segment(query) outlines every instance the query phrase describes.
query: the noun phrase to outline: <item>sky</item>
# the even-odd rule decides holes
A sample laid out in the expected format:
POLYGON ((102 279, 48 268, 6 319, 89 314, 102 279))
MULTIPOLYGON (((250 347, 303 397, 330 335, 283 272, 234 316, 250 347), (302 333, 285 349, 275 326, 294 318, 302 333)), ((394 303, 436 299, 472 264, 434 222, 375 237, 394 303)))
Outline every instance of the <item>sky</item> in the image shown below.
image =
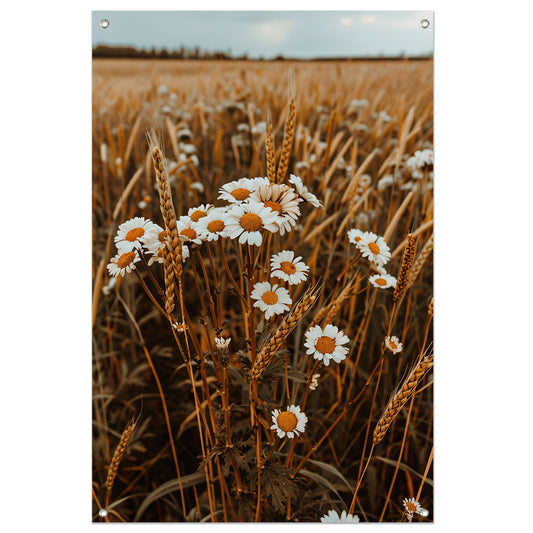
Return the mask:
POLYGON ((237 56, 247 53, 250 58, 270 58, 280 54, 289 57, 299 58, 373 56, 424 55, 433 53, 433 11, 207 11, 92 11, 92 46, 100 44, 115 45, 130 45, 139 48, 161 48, 174 49, 183 46, 192 49, 198 46, 201 51, 222 51, 237 56), (109 26, 104 30, 99 23, 104 19, 109 20, 109 26), (423 28, 420 23, 424 18, 430 21, 429 28, 423 28))

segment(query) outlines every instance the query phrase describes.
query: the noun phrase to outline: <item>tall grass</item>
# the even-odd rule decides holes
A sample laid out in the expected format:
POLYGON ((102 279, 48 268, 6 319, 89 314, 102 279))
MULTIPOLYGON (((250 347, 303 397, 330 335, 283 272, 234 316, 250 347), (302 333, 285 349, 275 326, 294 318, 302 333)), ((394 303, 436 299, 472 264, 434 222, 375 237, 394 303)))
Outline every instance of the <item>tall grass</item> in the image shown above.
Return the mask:
POLYGON ((361 521, 432 520, 432 332, 433 170, 414 153, 432 149, 432 61, 295 63, 93 60, 93 515, 95 521, 318 521, 331 510, 357 515, 361 521), (230 204, 219 197, 221 187, 240 178, 268 177, 266 191, 297 199, 298 213, 284 232, 262 229, 260 246, 227 237, 195 244, 181 225, 190 210, 230 204), (118 252, 114 240, 120 225, 138 216, 148 219, 163 229, 159 261, 144 247, 130 272, 114 277, 106 266, 118 252), (295 285, 273 276, 273 256, 291 250, 308 268, 304 280, 295 285), (327 347, 328 323, 349 340, 338 348, 346 357, 337 362, 309 354, 313 331, 322 331, 322 346, 327 347), (254 293, 266 281, 290 298, 289 309, 267 318, 254 293), (305 428, 290 437, 292 405, 306 415, 305 428), (409 514, 403 500, 414 497, 429 514, 409 514), (382 264, 370 254, 383 241, 391 257, 382 264), (396 354, 386 346, 395 335, 404 347, 396 354), (379 278, 395 280, 387 289, 371 281, 379 278), (354 243, 357 229, 372 246, 354 243), (299 176, 306 190, 299 189, 293 175, 299 176))

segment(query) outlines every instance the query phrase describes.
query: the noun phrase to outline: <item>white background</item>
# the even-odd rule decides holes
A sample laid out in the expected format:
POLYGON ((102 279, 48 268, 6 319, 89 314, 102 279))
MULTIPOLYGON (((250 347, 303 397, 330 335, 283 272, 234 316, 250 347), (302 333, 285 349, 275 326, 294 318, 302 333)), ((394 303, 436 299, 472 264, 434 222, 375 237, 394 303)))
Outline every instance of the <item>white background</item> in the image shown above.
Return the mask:
MULTIPOLYGON (((509 531, 531 531, 530 391, 532 378, 530 249, 531 215, 532 92, 529 29, 531 9, 526 2, 508 1, 493 9, 467 1, 343 2, 331 0, 326 4, 271 1, 260 9, 433 9, 435 13, 435 141, 436 249, 435 334, 436 358, 435 494, 434 525, 419 526, 445 531, 499 527, 509 531)), ((2 164, 2 293, 1 478, 2 530, 7 531, 85 531, 98 526, 91 521, 91 9, 222 9, 218 3, 130 2, 49 2, 4 6, 1 37, 3 80, 1 84, 2 164)), ((129 526, 142 531, 157 527, 184 528, 184 524, 146 525, 129 526)), ((223 9, 251 9, 252 3, 230 2, 223 9)), ((381 524, 380 532, 399 526, 381 524)))

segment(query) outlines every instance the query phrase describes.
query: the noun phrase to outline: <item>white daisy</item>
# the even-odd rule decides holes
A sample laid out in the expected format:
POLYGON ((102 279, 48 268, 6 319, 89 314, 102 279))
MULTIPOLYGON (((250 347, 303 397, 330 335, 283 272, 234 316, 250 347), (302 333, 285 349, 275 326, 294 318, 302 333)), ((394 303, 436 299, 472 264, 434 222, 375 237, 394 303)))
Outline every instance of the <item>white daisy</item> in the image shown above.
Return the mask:
POLYGON ((405 509, 406 515, 408 519, 412 519, 413 515, 416 513, 425 516, 424 510, 418 501, 416 501, 414 497, 412 498, 405 498, 403 501, 403 505, 405 509))
POLYGON ((309 268, 301 259, 301 257, 294 258, 294 252, 289 250, 285 250, 272 256, 270 260, 271 266, 271 277, 276 277, 288 282, 291 285, 299 284, 307 279, 309 268))
POLYGON ((222 199, 232 203, 240 203, 248 199, 251 193, 257 189, 261 185, 265 185, 269 183, 268 178, 256 178, 252 179, 248 178, 241 178, 228 183, 227 183, 220 188, 218 199, 222 199))
POLYGON ((202 205, 195 207, 189 209, 187 214, 193 222, 198 222, 201 218, 206 217, 210 210, 214 208, 211 204, 202 205))
POLYGON ((335 326, 328 324, 323 329, 318 325, 313 326, 305 333, 306 341, 304 345, 307 349, 306 354, 315 356, 313 357, 319 361, 323 360, 324 365, 328 366, 331 359, 338 363, 345 359, 349 349, 341 345, 343 345, 349 342, 349 338, 340 330, 335 326))
POLYGON ((270 207, 276 214, 276 223, 279 225, 280 235, 284 235, 285 231, 289 232, 295 224, 300 212, 298 205, 299 199, 293 189, 286 185, 270 183, 266 185, 262 185, 250 194, 250 201, 261 203, 266 207, 270 207))
POLYGON ((387 336, 385 339, 385 344, 388 349, 393 353, 395 354, 401 352, 403 348, 403 344, 399 341, 398 337, 394 336, 387 336))
POLYGON ((110 275, 115 277, 119 275, 122 276, 126 273, 130 272, 136 268, 134 264, 140 260, 140 258, 136 250, 125 252, 119 252, 116 256, 112 258, 107 266, 110 275))
POLYGON ((117 249, 121 252, 128 252, 141 247, 144 242, 146 233, 147 233, 152 229, 153 225, 152 221, 143 217, 135 217, 121 224, 118 228, 117 233, 114 239, 117 249))
POLYGON ((260 246, 262 242, 261 229, 265 229, 271 232, 275 232, 280 228, 276 223, 277 213, 273 212, 271 208, 265 207, 261 204, 257 203, 249 203, 247 204, 233 205, 227 214, 226 224, 228 235, 231 239, 238 237, 241 244, 247 243, 260 246))
POLYGON ((265 312, 265 319, 267 320, 275 314, 281 314, 289 310, 292 303, 289 293, 286 289, 277 285, 272 285, 268 282, 259 282, 255 284, 251 293, 251 298, 255 299, 254 307, 258 307, 261 311, 265 312))
POLYGON ((363 188, 363 189, 368 187, 372 182, 372 180, 371 176, 367 174, 364 174, 360 176, 359 183, 359 187, 363 188))
POLYGON ((361 238, 356 244, 356 245, 361 252, 363 257, 367 257, 370 261, 384 267, 391 257, 391 252, 384 239, 371 232, 365 232, 361 238))
POLYGON ((359 518, 357 515, 347 514, 346 511, 342 511, 341 515, 339 516, 338 512, 334 510, 330 510, 327 514, 320 518, 322 523, 359 523, 359 518))
POLYGON ((298 436, 305 431, 305 425, 308 420, 307 416, 301 411, 299 406, 292 405, 287 407, 287 411, 280 411, 276 409, 272 411, 272 418, 273 424, 270 429, 276 429, 278 437, 282 438, 286 436, 289 438, 294 438, 294 436, 298 436))
POLYGON ((356 245, 363 237, 366 232, 364 232, 361 230, 353 228, 354 229, 350 229, 347 233, 350 244, 351 243, 356 245))
POLYGON ((308 191, 307 187, 303 185, 302 179, 298 176, 291 174, 288 181, 294 185, 300 197, 315 207, 322 207, 322 204, 315 195, 308 191))
POLYGON ((197 223, 192 220, 189 216, 182 216, 177 220, 176 224, 179 237, 182 242, 191 242, 197 244, 201 244, 204 237, 204 233, 197 223))
POLYGON ((386 273, 381 273, 371 276, 369 279, 370 282, 374 287, 384 289, 391 287, 396 287, 396 278, 386 273))
POLYGON ((206 216, 199 219, 198 225, 203 231, 204 237, 209 241, 217 241, 219 237, 227 237, 228 233, 226 225, 228 216, 225 208, 214 208, 209 210, 206 216))

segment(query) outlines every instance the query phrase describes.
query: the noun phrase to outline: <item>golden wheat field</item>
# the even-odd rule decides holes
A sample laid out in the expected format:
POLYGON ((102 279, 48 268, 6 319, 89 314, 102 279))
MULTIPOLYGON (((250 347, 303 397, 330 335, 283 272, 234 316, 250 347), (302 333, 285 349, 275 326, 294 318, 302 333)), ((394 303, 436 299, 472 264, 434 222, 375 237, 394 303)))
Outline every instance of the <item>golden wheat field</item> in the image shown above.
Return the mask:
POLYGON ((93 332, 92 509, 94 522, 432 522, 433 511, 433 60, 402 60, 295 62, 285 61, 93 60, 92 186, 93 332))

